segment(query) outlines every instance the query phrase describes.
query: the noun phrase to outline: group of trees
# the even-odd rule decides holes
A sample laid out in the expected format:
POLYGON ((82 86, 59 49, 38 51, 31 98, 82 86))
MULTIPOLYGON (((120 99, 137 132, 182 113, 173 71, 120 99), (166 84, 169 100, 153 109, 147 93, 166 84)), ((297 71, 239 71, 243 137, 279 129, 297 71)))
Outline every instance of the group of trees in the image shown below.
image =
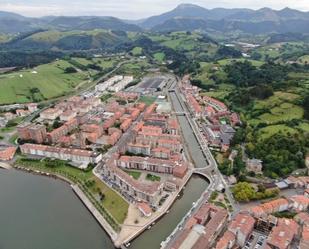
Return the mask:
POLYGON ((247 61, 241 62, 242 61, 237 61, 233 63, 225 66, 224 71, 226 72, 227 76, 229 82, 239 87, 247 87, 259 85, 264 84, 274 84, 279 83, 286 79, 288 72, 288 68, 279 64, 274 63, 270 62, 264 64, 260 67, 255 67, 251 62, 247 61))
POLYGON ((249 143, 250 147, 247 143, 247 152, 249 156, 261 159, 263 162, 263 170, 265 175, 274 178, 280 177, 284 177, 288 175, 295 170, 299 168, 303 168, 305 164, 304 159, 306 152, 306 150, 309 146, 309 136, 305 134, 303 135, 291 135, 279 133, 264 140, 258 139, 254 139, 254 141, 249 143))
POLYGON ((309 94, 308 92, 304 99, 303 103, 304 113, 304 118, 308 120, 309 120, 309 94))
POLYGON ((64 73, 70 74, 71 73, 76 73, 77 71, 74 67, 70 66, 71 67, 68 67, 64 69, 64 73))
POLYGON ((237 155, 232 162, 230 160, 226 159, 224 159, 223 163, 218 166, 219 169, 221 173, 227 176, 233 175, 239 179, 245 170, 245 164, 242 159, 242 154, 240 150, 239 150, 237 155))
POLYGON ((277 189, 267 189, 262 185, 258 185, 258 191, 255 190, 255 189, 250 183, 246 182, 239 182, 233 187, 232 191, 236 200, 239 201, 243 202, 247 202, 253 200, 258 200, 275 197, 279 194, 279 190, 277 189))
POLYGON ((0 56, 0 68, 3 67, 33 67, 42 64, 48 63, 56 59, 57 58, 62 58, 64 53, 52 51, 26 51, 28 52, 22 51, 14 51, 4 50, 6 51, 1 51, 0 56))
POLYGON ((236 48, 225 46, 220 46, 217 51, 215 57, 215 59, 220 60, 220 59, 233 58, 238 58, 242 57, 242 53, 238 50, 234 49, 236 48))
POLYGON ((250 88, 237 88, 228 95, 227 98, 230 101, 234 107, 240 107, 249 105, 255 99, 265 99, 271 97, 274 93, 273 87, 270 85, 263 84, 255 86, 254 86, 250 88))

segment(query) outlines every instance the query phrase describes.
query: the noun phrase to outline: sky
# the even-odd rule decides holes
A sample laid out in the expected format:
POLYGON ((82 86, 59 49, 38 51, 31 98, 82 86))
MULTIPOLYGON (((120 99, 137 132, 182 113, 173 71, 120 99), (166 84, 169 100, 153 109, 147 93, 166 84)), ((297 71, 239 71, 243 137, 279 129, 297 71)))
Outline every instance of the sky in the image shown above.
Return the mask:
POLYGON ((309 0, 193 0, 189 1, 177 0, 93 0, 31 0, 0 0, 0 10, 18 13, 27 16, 37 17, 51 15, 88 15, 109 16, 113 16, 126 19, 137 19, 144 18, 171 10, 181 3, 187 3, 196 4, 209 9, 218 7, 231 8, 245 8, 258 9, 264 7, 269 7, 275 9, 280 9, 288 7, 304 11, 309 11, 309 0))

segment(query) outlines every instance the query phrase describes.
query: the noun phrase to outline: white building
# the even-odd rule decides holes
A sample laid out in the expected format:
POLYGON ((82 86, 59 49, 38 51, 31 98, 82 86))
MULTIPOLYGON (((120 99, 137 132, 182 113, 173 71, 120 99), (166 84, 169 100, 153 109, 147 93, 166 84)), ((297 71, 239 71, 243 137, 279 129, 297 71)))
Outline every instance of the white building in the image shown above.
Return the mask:
POLYGON ((133 76, 125 76, 123 79, 114 85, 109 87, 108 89, 109 91, 118 92, 122 90, 130 83, 134 80, 133 76))
POLYGON ((84 165, 80 168, 85 168, 87 167, 89 163, 91 163, 95 164, 102 160, 102 154, 97 153, 92 151, 78 149, 64 148, 50 146, 33 144, 31 144, 27 143, 20 146, 21 152, 24 154, 39 156, 51 158, 54 158, 66 161, 70 161, 84 165))

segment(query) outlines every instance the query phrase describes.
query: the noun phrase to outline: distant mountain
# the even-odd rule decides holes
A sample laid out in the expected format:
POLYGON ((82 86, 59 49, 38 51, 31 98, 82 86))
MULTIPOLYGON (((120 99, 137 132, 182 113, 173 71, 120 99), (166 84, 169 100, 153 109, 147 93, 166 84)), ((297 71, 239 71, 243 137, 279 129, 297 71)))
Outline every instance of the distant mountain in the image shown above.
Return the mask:
POLYGON ((18 14, 9 12, 1 11, 0 12, 0 20, 4 19, 8 19, 23 20, 27 18, 23 16, 18 14))
POLYGON ((112 17, 56 17, 48 23, 48 25, 54 27, 52 28, 56 28, 64 30, 81 30, 104 29, 117 30, 128 31, 141 31, 141 28, 133 24, 129 24, 124 22, 119 19, 112 17))
POLYGON ((282 34, 278 33, 280 34, 275 34, 271 35, 267 41, 268 44, 283 42, 297 42, 302 41, 309 42, 309 34, 305 35, 306 34, 296 33, 286 33, 282 34))
POLYGON ((161 15, 151 17, 138 24, 142 27, 156 31, 196 30, 195 29, 207 30, 228 31, 238 30, 244 32, 260 34, 258 33, 279 32, 302 32, 309 33, 309 12, 303 12, 287 8, 278 11, 267 8, 263 8, 258 10, 242 9, 231 9, 217 8, 209 10, 196 5, 188 4, 182 4, 171 11, 164 13, 161 15))
POLYGON ((239 31, 256 34, 267 33, 286 33, 290 32, 309 33, 309 12, 303 12, 287 8, 280 10, 275 10, 268 8, 263 8, 258 10, 254 10, 242 8, 228 9, 222 8, 208 9, 192 4, 181 4, 171 11, 144 19, 132 21, 133 20, 122 20, 112 17, 82 16, 72 17, 74 16, 51 16, 39 18, 30 18, 8 12, 0 12, 0 33, 12 33, 27 32, 39 29, 48 29, 64 31, 77 30, 87 31, 88 30, 99 29, 140 32, 146 29, 159 32, 180 30, 189 31, 197 29, 208 31, 220 31, 222 32, 239 31))
POLYGON ((35 50, 44 50, 48 49, 57 50, 80 50, 103 49, 107 49, 112 48, 118 45, 129 41, 129 40, 125 32, 117 31, 110 31, 95 29, 97 30, 81 31, 80 30, 74 31, 65 31, 47 30, 49 31, 39 30, 40 31, 20 35, 8 42, 0 44, 0 49, 8 50, 17 50, 21 49, 26 51, 35 50))
POLYGON ((159 25, 171 19, 179 17, 196 18, 200 17, 201 18, 206 18, 209 11, 206 9, 196 5, 188 4, 181 4, 173 10, 160 15, 151 17, 146 19, 145 21, 140 24, 141 27, 146 28, 151 28, 155 26, 159 25))
POLYGON ((112 17, 81 17, 51 16, 39 18, 31 18, 8 12, 0 12, 0 33, 14 33, 27 32, 42 28, 45 29, 56 29, 65 31, 72 30, 81 30, 104 29, 126 31, 141 31, 141 28, 138 26, 133 24, 129 24, 119 19, 112 17))
POLYGON ((298 20, 300 19, 293 20, 279 21, 281 22, 267 21, 259 22, 231 21, 223 19, 221 20, 206 20, 199 18, 174 18, 168 20, 165 22, 156 26, 151 29, 153 31, 160 32, 183 31, 190 31, 199 30, 211 32, 212 31, 228 32, 237 31, 241 31, 245 33, 257 34, 272 33, 286 33, 290 32, 303 33, 309 33, 309 20, 298 20))

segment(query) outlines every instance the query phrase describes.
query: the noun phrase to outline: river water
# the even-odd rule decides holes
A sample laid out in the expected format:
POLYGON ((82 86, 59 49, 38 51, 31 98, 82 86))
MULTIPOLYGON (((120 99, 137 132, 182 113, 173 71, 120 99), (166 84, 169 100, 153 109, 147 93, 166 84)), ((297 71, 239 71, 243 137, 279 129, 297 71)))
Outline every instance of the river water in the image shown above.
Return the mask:
MULTIPOLYGON (((4 170, 0 169, 0 249, 93 249, 110 249, 114 248, 110 239, 66 183, 59 180, 29 174, 13 170, 4 170)), ((176 201, 168 214, 163 217, 152 229, 145 232, 132 242, 130 248, 137 249, 159 249, 161 241, 165 240, 188 211, 191 207, 193 202, 197 200, 206 188, 208 184, 205 180, 198 176, 193 176, 189 181, 183 193, 183 196, 176 201)))
POLYGON ((0 169, 0 249, 101 249, 106 249, 113 248, 112 243, 107 236, 104 231, 98 224, 86 208, 73 192, 68 184, 61 181, 45 177, 33 175, 13 170, 6 170, 0 169))
MULTIPOLYGON (((190 154, 195 167, 198 168, 202 168, 207 166, 207 161, 201 149, 188 120, 186 116, 177 116, 181 128, 184 139, 186 142, 186 147, 190 154)), ((179 101, 175 92, 171 92, 170 94, 171 100, 175 109, 176 112, 183 112, 184 110, 179 101)))

